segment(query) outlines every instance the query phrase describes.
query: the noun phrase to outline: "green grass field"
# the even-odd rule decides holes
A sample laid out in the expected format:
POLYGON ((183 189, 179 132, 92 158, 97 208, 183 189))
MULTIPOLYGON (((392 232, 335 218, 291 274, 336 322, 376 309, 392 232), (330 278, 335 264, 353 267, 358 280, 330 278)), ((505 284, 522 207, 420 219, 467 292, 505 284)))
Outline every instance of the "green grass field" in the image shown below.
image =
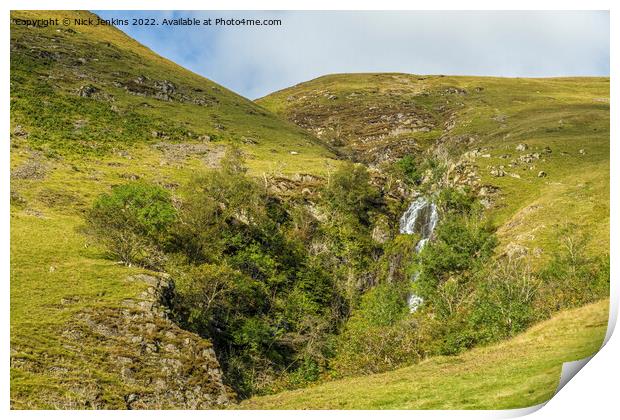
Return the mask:
POLYGON ((604 300, 581 308, 560 313, 551 319, 535 326, 517 337, 493 346, 478 348, 458 356, 431 358, 417 365, 390 372, 330 382, 304 389, 251 399, 242 403, 240 408, 249 409, 505 409, 527 407, 544 402, 552 397, 557 387, 563 362, 577 360, 591 355, 599 349, 605 336, 608 316, 608 301, 604 300))

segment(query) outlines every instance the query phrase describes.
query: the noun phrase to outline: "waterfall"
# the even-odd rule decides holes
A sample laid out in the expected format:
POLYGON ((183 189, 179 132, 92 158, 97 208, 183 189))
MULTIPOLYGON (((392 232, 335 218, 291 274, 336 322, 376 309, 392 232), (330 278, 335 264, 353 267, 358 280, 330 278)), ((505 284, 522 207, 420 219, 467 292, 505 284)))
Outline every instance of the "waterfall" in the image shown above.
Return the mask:
MULTIPOLYGON (((439 219, 438 212, 435 204, 422 196, 413 201, 407 210, 402 216, 400 220, 400 233, 405 234, 419 234, 421 238, 415 246, 415 252, 419 253, 430 239, 439 219)), ((415 312, 419 306, 423 302, 423 298, 412 293, 408 296, 408 303, 410 312, 415 312)), ((416 281, 420 273, 416 272, 413 276, 412 281, 416 281)))

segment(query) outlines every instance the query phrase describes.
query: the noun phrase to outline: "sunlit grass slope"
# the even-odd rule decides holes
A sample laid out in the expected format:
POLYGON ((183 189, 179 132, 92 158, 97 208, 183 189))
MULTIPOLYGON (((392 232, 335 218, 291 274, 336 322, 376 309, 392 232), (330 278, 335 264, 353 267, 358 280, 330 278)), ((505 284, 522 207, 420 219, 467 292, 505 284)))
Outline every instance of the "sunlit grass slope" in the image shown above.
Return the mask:
MULTIPOLYGON (((102 342, 76 352, 72 338, 64 333, 87 311, 116 311, 126 299, 136 298, 149 286, 128 277, 142 270, 126 267, 108 259, 99 244, 83 235, 84 213, 96 197, 113 186, 138 179, 154 182, 173 191, 183 186, 196 171, 216 166, 227 145, 236 144, 243 150, 253 174, 323 173, 336 164, 332 153, 310 135, 246 99, 153 53, 115 28, 106 26, 32 27, 11 25, 11 400, 13 408, 84 408, 84 401, 96 399, 102 407, 125 408, 123 397, 137 391, 120 377, 114 366, 109 366, 109 355, 126 351, 102 342)), ((88 12, 13 11, 11 17, 25 19, 94 17, 88 12)))
POLYGON ((381 163, 388 149, 393 160, 405 154, 422 155, 427 149, 439 147, 448 152, 454 161, 467 152, 476 167, 481 184, 500 188, 490 214, 497 225, 503 245, 514 244, 527 247, 538 259, 544 260, 559 244, 558 233, 567 229, 586 239, 592 253, 607 253, 609 245, 609 78, 551 78, 543 79, 429 76, 398 74, 340 74, 321 77, 268 95, 257 102, 361 160, 381 163), (495 176, 490 172, 503 166, 503 176, 495 176), (527 150, 515 150, 519 144, 526 144, 527 150), (515 160, 519 165, 510 166, 515 160))
MULTIPOLYGON (((189 143, 215 146, 236 143, 245 150, 255 169, 288 171, 325 171, 325 161, 333 156, 325 147, 294 125, 276 117, 265 109, 217 84, 159 56, 113 27, 100 25, 32 27, 11 25, 11 119, 13 126, 20 125, 21 131, 27 133, 27 144, 50 154, 89 156, 103 156, 130 150, 135 146, 164 142, 179 144, 189 143), (277 168, 271 162, 281 162, 277 168)), ((11 17, 21 19, 62 18, 95 18, 89 12, 53 11, 13 11, 11 17)), ((21 135, 14 139, 13 144, 20 144, 21 135)))
POLYGON ((544 402, 551 398, 557 387, 563 362, 577 360, 591 355, 600 348, 606 331, 608 315, 608 301, 604 300, 578 309, 559 313, 551 319, 535 326, 519 336, 496 345, 475 349, 458 356, 431 358, 417 365, 386 373, 335 381, 305 389, 252 399, 244 402, 241 407, 248 409, 503 409, 527 407, 544 402))

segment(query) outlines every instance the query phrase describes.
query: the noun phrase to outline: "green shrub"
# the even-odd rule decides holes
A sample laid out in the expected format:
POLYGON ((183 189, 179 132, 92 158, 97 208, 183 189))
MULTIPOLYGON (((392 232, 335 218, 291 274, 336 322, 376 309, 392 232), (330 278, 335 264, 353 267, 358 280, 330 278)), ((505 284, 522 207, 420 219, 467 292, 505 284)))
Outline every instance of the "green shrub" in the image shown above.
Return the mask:
POLYGON ((610 273, 609 256, 603 256, 595 258, 588 256, 585 249, 585 239, 572 236, 565 236, 562 240, 562 245, 545 268, 541 271, 540 275, 545 285, 539 298, 539 312, 548 314, 560 310, 580 306, 609 295, 610 273))
POLYGON ((415 249, 416 245, 419 240, 419 235, 400 234, 384 244, 383 249, 383 254, 378 263, 380 280, 385 282, 403 284, 408 289, 410 280, 416 268, 414 264, 415 249))
POLYGON ((247 234, 253 235, 253 231, 264 229, 269 225, 266 216, 266 199, 264 190, 255 182, 244 174, 246 170, 241 156, 237 149, 230 149, 224 157, 222 169, 215 171, 205 171, 194 176, 184 194, 187 198, 181 203, 179 222, 175 228, 175 242, 176 250, 183 253, 194 263, 218 262, 224 255, 247 245, 247 234))
POLYGON ((453 187, 449 187, 441 190, 437 198, 436 203, 443 213, 455 213, 465 215, 471 215, 475 214, 480 210, 480 206, 475 197, 469 190, 470 189, 460 190, 453 187))
POLYGON ((535 301, 543 282, 539 278, 522 259, 516 260, 505 258, 497 261, 488 269, 481 270, 478 274, 478 283, 470 323, 476 333, 477 341, 482 342, 487 342, 512 336, 524 330, 536 320, 538 316, 535 306, 535 301))
POLYGON ((399 366, 405 363, 420 360, 420 337, 416 330, 415 321, 407 317, 408 312, 404 294, 402 289, 393 284, 381 284, 371 289, 362 296, 359 307, 352 314, 345 326, 343 333, 337 338, 336 349, 336 355, 331 364, 334 371, 339 375, 363 374, 382 371, 399 366))
POLYGON ((386 284, 382 284, 375 287, 363 295, 361 300, 359 309, 352 316, 350 322, 351 328, 357 328, 362 329, 368 326, 382 327, 391 325, 404 316, 407 312, 407 308, 405 304, 403 291, 393 285, 386 284))
POLYGON ((87 222, 90 229, 105 246, 112 256, 119 259, 126 264, 135 264, 155 268, 160 267, 162 263, 162 250, 168 238, 170 228, 176 218, 176 211, 171 201, 169 193, 161 187, 143 182, 133 182, 128 184, 113 187, 112 192, 108 194, 102 194, 95 202, 92 208, 87 215, 87 222))
POLYGON ((262 306, 265 297, 261 285, 255 282, 237 270, 233 269, 225 264, 203 264, 198 266, 188 265, 179 265, 172 267, 168 266, 168 272, 173 275, 175 282, 175 300, 174 304, 177 314, 181 314, 184 322, 193 330, 217 338, 217 331, 245 312, 251 312, 254 308, 262 306))
MULTIPOLYGON (((266 190, 247 175, 239 150, 231 149, 223 160, 221 169, 196 175, 185 192, 169 251, 176 253, 175 263, 168 268, 177 285, 175 312, 180 323, 189 329, 212 339, 228 379, 242 396, 264 393, 282 386, 297 386, 319 377, 319 372, 325 369, 328 355, 327 337, 335 332, 346 307, 335 284, 334 263, 308 251, 308 240, 324 234, 317 226, 303 233, 299 228, 309 216, 300 211, 292 212, 289 204, 269 195, 266 190)), ((352 239, 351 249, 358 239, 352 239)))
POLYGON ((361 224, 368 225, 370 221, 370 216, 369 212, 379 203, 379 193, 370 183, 370 176, 365 166, 351 163, 346 163, 339 168, 332 176, 323 194, 325 201, 331 209, 343 215, 354 216, 361 224))
POLYGON ((394 164, 394 168, 397 176, 403 179, 408 183, 412 185, 417 185, 421 182, 422 178, 422 174, 415 159, 413 155, 406 155, 400 159, 394 164))
POLYGON ((423 248, 419 256, 420 273, 415 285, 417 293, 427 300, 431 299, 440 285, 454 275, 475 269, 486 261, 492 255, 497 243, 492 227, 485 222, 475 217, 465 215, 446 213, 435 230, 435 239, 423 248))
POLYGON ((425 336, 418 331, 419 325, 414 319, 408 317, 400 320, 395 324, 385 327, 371 327, 361 330, 346 330, 338 339, 337 353, 330 363, 331 374, 336 377, 355 375, 362 375, 381 372, 393 369, 417 362, 427 355, 425 351, 428 347, 425 342, 425 336))

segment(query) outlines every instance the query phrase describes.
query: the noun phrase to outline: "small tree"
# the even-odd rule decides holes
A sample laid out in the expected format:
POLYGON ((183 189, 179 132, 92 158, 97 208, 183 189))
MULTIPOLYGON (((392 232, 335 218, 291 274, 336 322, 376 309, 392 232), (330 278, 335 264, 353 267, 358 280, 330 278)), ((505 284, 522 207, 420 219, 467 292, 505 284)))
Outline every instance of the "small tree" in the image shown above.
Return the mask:
POLYGON ((95 202, 92 209, 87 213, 87 222, 91 232, 103 243, 112 256, 119 259, 126 264, 135 264, 155 268, 161 265, 161 246, 166 241, 168 229, 176 217, 176 211, 171 202, 169 193, 161 187, 143 182, 133 182, 128 184, 113 187, 112 192, 108 194, 102 194, 95 202))

